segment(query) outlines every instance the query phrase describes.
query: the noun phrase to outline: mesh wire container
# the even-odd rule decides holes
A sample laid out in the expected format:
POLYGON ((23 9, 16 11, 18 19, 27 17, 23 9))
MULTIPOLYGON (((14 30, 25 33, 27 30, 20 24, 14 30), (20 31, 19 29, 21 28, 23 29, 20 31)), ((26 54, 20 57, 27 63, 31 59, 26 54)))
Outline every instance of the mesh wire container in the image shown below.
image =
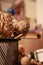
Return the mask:
POLYGON ((9 42, 11 41, 5 42, 7 41, 3 42, 1 40, 0 45, 0 65, 17 65, 18 59, 18 40, 16 43, 15 41, 9 42))

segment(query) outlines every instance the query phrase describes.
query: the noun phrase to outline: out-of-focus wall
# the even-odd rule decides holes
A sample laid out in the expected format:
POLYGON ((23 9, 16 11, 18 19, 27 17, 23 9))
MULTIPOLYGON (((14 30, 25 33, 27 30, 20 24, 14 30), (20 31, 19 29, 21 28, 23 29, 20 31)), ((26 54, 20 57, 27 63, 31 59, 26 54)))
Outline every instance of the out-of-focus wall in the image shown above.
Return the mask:
POLYGON ((42 24, 42 29, 43 27, 43 0, 36 0, 36 6, 37 10, 36 8, 37 16, 37 22, 38 24, 42 24))
POLYGON ((26 0, 24 0, 25 4, 25 16, 31 18, 36 18, 36 1, 26 0))
POLYGON ((7 11, 7 9, 11 7, 12 3, 12 2, 1 1, 1 10, 6 11, 7 11))
POLYGON ((1 0, 0 2, 0 11, 1 9, 1 0))
POLYGON ((43 48, 43 39, 21 39, 23 40, 19 41, 19 45, 20 43, 23 44, 24 47, 27 54, 31 52, 31 51, 34 52, 36 50, 43 48))

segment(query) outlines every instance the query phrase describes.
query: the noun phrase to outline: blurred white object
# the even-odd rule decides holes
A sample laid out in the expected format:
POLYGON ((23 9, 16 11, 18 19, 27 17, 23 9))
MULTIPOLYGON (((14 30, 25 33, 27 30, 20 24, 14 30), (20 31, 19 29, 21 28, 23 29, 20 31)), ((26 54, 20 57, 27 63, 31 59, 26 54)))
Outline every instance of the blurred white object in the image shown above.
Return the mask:
POLYGON ((26 56, 22 58, 21 61, 21 65, 29 65, 30 60, 28 56, 26 56))
POLYGON ((36 61, 37 59, 39 62, 43 62, 43 49, 38 49, 40 50, 36 50, 34 53, 36 61))

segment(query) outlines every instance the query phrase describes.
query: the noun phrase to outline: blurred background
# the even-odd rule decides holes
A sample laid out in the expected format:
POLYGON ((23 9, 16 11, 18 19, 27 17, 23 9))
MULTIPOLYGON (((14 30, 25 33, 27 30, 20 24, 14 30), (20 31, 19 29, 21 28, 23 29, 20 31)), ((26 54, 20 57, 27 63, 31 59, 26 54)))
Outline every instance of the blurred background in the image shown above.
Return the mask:
MULTIPOLYGON (((41 49, 43 49, 43 0, 0 0, 0 14, 2 14, 2 17, 4 17, 3 14, 5 15, 6 18, 5 19, 6 19, 7 17, 6 17, 6 14, 11 7, 10 13, 13 13, 12 18, 13 18, 14 22, 18 22, 19 23, 18 25, 21 23, 22 23, 21 26, 19 28, 22 28, 23 29, 22 27, 22 24, 24 24, 25 22, 24 20, 26 20, 27 24, 29 24, 28 32, 26 32, 26 34, 21 37, 21 40, 19 41, 18 46, 21 45, 23 46, 23 48, 25 49, 25 53, 28 55, 30 54, 30 52, 33 52, 34 53, 36 51, 41 49), (11 12, 11 10, 13 11, 11 12), (13 9, 13 10, 12 9, 13 9), (20 23, 19 22, 20 22, 20 23), (22 23, 23 22, 23 23, 22 23), (39 39, 40 38, 40 39, 39 39)), ((5 50, 5 53, 6 51, 9 52, 6 49, 8 47, 8 50, 9 50, 9 47, 11 51, 13 50, 14 53, 14 48, 13 49, 14 45, 12 46, 12 44, 11 45, 7 43, 8 45, 7 45, 4 43, 4 44, 0 44, 0 50, 2 46, 2 50, 4 51, 5 50), (3 48, 5 48, 3 49, 3 48), (4 45, 5 44, 5 45, 4 45), (12 49, 11 49, 12 48, 12 49)), ((19 52, 22 52, 23 51, 24 52, 24 50, 20 48, 19 52)), ((25 31, 24 30, 27 29, 27 25, 26 25, 26 28, 23 30, 23 34, 25 31)), ((43 61, 43 56, 39 58, 43 61), (42 58, 42 59, 41 58, 42 58)), ((8 54, 8 57, 11 56, 7 53, 6 55, 8 54)), ((1 20, 1 16, 0 16, 0 20, 1 20)), ((6 63, 6 65, 10 65, 6 63)), ((21 57, 22 54, 20 53, 21 54, 20 57, 21 57)), ((0 36, 2 33, 0 33, 0 36)), ((43 52, 43 50, 40 51, 43 52)), ((14 59, 14 58, 10 57, 11 58, 14 59)), ((21 62, 21 59, 20 59, 20 62, 21 62)), ((40 64, 37 64, 37 65, 40 65, 40 64)), ((23 27, 25 27, 25 25, 23 27)), ((18 32, 18 30, 16 32, 18 32)), ((22 31, 20 31, 21 33, 22 31)), ((11 62, 9 61, 9 63, 11 62)), ((4 63, 2 64, 3 65, 4 63)), ((25 64, 28 65, 28 64, 25 64)), ((11 53, 11 52, 9 51, 11 53)), ((2 55, 2 53, 1 54, 2 55)), ((8 59, 10 59, 8 58, 8 59)), ((13 64, 13 65, 15 65, 13 64)), ((10 18, 11 18, 11 17, 10 18)), ((2 20, 3 21, 3 20, 2 20)), ((11 22, 12 22, 12 21, 11 22)), ((17 27, 18 28, 18 27, 17 27)), ((10 30, 10 29, 9 30, 10 30)), ((9 35, 8 35, 9 36, 9 35)), ((14 43, 14 42, 13 42, 14 43)), ((16 47, 15 47, 16 48, 16 47)), ((18 47, 19 48, 19 47, 18 47)), ((18 50, 18 49, 17 50, 18 50)), ((24 54, 24 53, 23 53, 24 54)), ((12 54, 13 55, 13 54, 12 54)), ((40 56, 40 55, 39 55, 40 56)), ((33 59, 33 58, 32 58, 33 59)), ((0 62, 1 62, 1 61, 0 62)), ((3 62, 3 61, 2 61, 3 62)), ((24 62, 25 63, 25 62, 24 62)), ((12 64, 11 64, 12 65, 12 64)), ((42 64, 41 65, 42 65, 42 64)))
MULTIPOLYGON (((37 34, 41 35, 41 39, 43 37, 43 8, 42 7, 43 6, 43 0, 0 0, 0 11, 6 12, 7 10, 12 7, 14 10, 15 11, 15 14, 17 14, 20 13, 20 16, 19 19, 22 19, 23 17, 27 18, 28 21, 29 21, 29 24, 30 24, 30 28, 29 28, 29 31, 32 31, 32 33, 29 33, 29 35, 31 35, 32 36, 33 35, 33 38, 35 36, 37 37, 37 34), (20 18, 20 17, 22 17, 20 18), (35 32, 33 33, 33 32, 35 32), (31 34, 33 34, 31 35, 31 34), (36 28, 37 28, 37 29, 36 28)), ((26 37, 28 38, 28 33, 26 37)), ((16 18, 18 18, 17 15, 16 15, 16 18)), ((30 37, 30 36, 29 37, 30 37)))

